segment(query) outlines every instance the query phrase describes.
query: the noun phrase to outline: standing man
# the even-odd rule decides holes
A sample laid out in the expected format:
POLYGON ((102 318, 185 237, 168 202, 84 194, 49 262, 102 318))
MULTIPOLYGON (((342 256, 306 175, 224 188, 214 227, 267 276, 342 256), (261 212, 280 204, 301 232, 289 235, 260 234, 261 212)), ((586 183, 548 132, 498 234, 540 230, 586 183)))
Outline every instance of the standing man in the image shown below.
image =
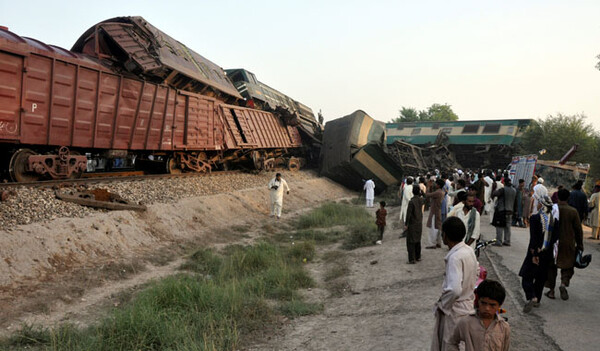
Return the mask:
POLYGON ((495 245, 500 246, 510 246, 512 217, 514 209, 516 194, 516 190, 512 187, 510 179, 507 178, 503 187, 494 191, 492 195, 498 198, 495 211, 500 211, 499 216, 504 216, 505 221, 503 226, 496 226, 496 239, 497 241, 495 245))
POLYGON ((365 196, 366 200, 366 207, 373 207, 374 195, 375 184, 372 179, 368 179, 365 183, 363 189, 365 190, 366 194, 365 196))
MULTIPOLYGON (((485 197, 484 206, 484 211, 490 214, 490 219, 493 215, 493 211, 494 207, 492 196, 492 192, 497 189, 493 189, 494 180, 492 179, 493 175, 491 170, 487 170, 484 179, 485 183, 484 192, 484 199, 485 197)), ((491 223, 491 218, 490 221, 491 223)))
POLYGON ((430 242, 426 249, 432 249, 441 248, 441 236, 439 231, 441 228, 442 223, 441 216, 441 207, 443 198, 445 195, 443 189, 445 183, 442 179, 437 179, 434 184, 435 190, 426 194, 426 196, 430 201, 430 206, 428 218, 426 225, 430 230, 429 240, 430 242))
POLYGON ((448 350, 455 327, 460 319, 474 313, 474 289, 477 279, 478 263, 474 251, 464 243, 465 227, 462 221, 455 217, 450 217, 442 224, 442 234, 444 242, 450 249, 445 258, 445 273, 441 296, 435 305, 435 324, 431 347, 431 351, 441 351, 448 350))
MULTIPOLYGON (((469 188, 475 189, 477 198, 485 205, 486 204, 485 199, 485 187, 489 184, 484 180, 482 171, 480 172, 477 179, 469 188)), ((489 185, 491 186, 491 182, 489 185)))
POLYGON ((569 199, 568 204, 576 209, 579 215, 580 222, 582 222, 587 218, 588 212, 588 200, 586 194, 582 190, 583 181, 579 180, 573 186, 570 195, 569 199))
POLYGON ((409 263, 409 264, 413 264, 421 260, 421 246, 422 230, 423 208, 423 203, 424 201, 421 195, 421 190, 418 186, 412 187, 413 196, 409 202, 406 215, 406 221, 404 225, 404 229, 406 233, 406 239, 409 263))
POLYGON ((456 181, 455 190, 449 193, 449 194, 453 199, 452 206, 456 206, 459 202, 461 202, 458 197, 458 196, 460 192, 465 192, 466 194, 466 183, 464 179, 461 178, 456 181))
POLYGON ((270 191, 271 217, 276 216, 278 220, 281 216, 284 189, 289 196, 289 188, 287 182, 282 178, 280 173, 276 173, 276 176, 269 182, 268 187, 270 191))
POLYGON ((583 234, 579 215, 576 209, 567 204, 570 196, 569 191, 565 189, 561 189, 558 193, 559 200, 558 205, 559 212, 558 219, 558 246, 555 258, 556 264, 551 263, 548 272, 548 279, 546 285, 550 289, 545 295, 551 299, 555 298, 554 287, 555 289, 558 268, 561 268, 561 284, 559 288, 561 299, 566 300, 569 298, 567 288, 574 273, 574 267, 577 251, 583 251, 583 234))
POLYGON ((513 216, 512 225, 515 226, 524 227, 523 218, 523 195, 525 190, 524 183, 524 179, 519 179, 518 184, 515 201, 515 212, 513 216))
POLYGON ((408 177, 406 181, 406 185, 404 187, 402 191, 401 200, 401 204, 400 219, 403 226, 405 226, 407 214, 408 205, 413 196, 413 179, 412 177, 408 177))
POLYGON ((460 192, 458 195, 459 203, 455 206, 453 208, 448 215, 448 217, 458 217, 462 221, 466 228, 465 243, 475 249, 476 242, 480 236, 480 214, 473 206, 475 198, 474 194, 468 194, 465 192, 460 192))

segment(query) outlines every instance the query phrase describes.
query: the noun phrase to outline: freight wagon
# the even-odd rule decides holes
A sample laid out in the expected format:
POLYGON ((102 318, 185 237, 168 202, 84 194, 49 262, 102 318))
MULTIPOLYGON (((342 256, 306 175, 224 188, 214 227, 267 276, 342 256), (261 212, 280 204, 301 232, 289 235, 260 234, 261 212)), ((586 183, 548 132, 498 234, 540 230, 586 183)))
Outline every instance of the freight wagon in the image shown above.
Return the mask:
POLYGON ((326 123, 323 135, 323 142, 320 159, 320 174, 338 182, 352 189, 361 190, 366 179, 372 179, 376 185, 376 192, 380 192, 388 186, 398 183, 402 176, 402 170, 385 151, 385 123, 375 121, 363 111, 358 110, 349 115, 326 123))
POLYGON ((509 163, 514 152, 514 148, 518 143, 522 134, 531 122, 531 119, 509 119, 501 120, 446 121, 440 122, 431 121, 423 122, 413 122, 391 123, 386 124, 387 144, 393 144, 395 140, 399 140, 420 146, 438 145, 445 144, 455 155, 457 161, 462 167, 476 169, 483 168, 502 169, 509 163))
POLYGON ((285 123, 273 113, 237 106, 243 100, 222 69, 150 25, 140 17, 124 17, 101 22, 85 33, 70 51, 20 36, 0 27, 0 147, 11 178, 16 181, 32 181, 42 177, 63 178, 80 176, 88 167, 88 160, 125 159, 135 162, 142 160, 164 164, 166 172, 206 171, 235 162, 250 162, 257 168, 270 168, 281 162, 293 169, 299 168, 300 160, 291 156, 303 146, 298 129, 285 123))

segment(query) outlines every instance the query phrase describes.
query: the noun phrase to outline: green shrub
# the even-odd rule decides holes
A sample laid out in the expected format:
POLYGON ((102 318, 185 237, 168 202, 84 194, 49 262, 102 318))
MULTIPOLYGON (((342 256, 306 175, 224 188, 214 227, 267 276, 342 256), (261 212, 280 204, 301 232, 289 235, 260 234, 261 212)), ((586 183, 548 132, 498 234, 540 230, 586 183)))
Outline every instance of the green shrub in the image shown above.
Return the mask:
POLYGON ((296 262, 304 262, 305 258, 307 262, 313 260, 315 256, 316 251, 314 242, 310 241, 304 241, 302 242, 294 242, 294 245, 289 246, 287 250, 287 257, 296 262))
POLYGON ((180 266, 180 269, 187 270, 203 274, 213 275, 217 273, 222 263, 222 259, 210 249, 200 249, 190 256, 187 261, 180 266))
POLYGON ((343 225, 352 226, 355 224, 367 221, 374 221, 373 217, 363 208, 339 203, 327 203, 301 216, 296 223, 296 227, 300 229, 327 227, 338 225, 343 225))
POLYGON ((366 246, 373 245, 378 238, 377 227, 373 222, 369 223, 364 223, 358 224, 350 228, 349 235, 345 239, 342 247, 347 250, 352 250, 357 248, 366 246))

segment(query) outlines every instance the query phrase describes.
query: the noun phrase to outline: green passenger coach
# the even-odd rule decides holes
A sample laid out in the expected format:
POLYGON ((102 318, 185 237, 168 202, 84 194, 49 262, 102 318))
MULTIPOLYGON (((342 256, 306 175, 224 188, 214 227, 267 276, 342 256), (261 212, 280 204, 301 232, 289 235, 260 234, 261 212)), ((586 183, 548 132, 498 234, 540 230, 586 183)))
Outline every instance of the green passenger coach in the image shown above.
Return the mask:
POLYGON ((515 147, 519 142, 521 136, 532 120, 528 119, 509 119, 505 120, 482 120, 460 121, 439 121, 391 123, 386 124, 387 144, 391 144, 398 139, 419 146, 426 146, 436 144, 446 144, 456 155, 456 159, 461 166, 467 168, 503 168, 510 162, 515 147))

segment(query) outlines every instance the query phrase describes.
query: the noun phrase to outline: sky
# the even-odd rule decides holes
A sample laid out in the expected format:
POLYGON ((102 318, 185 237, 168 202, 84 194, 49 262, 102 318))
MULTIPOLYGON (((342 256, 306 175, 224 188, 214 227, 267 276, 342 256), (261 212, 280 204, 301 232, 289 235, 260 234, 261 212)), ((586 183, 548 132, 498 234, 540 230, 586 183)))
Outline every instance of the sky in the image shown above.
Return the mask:
POLYGON ((584 113, 596 130, 600 131, 600 71, 595 68, 600 52, 600 0, 454 1, 380 1, 376 0, 232 1, 150 1, 29 1, 0 0, 0 23, 15 33, 69 49, 84 31, 101 21, 118 16, 141 16, 158 28, 223 68, 244 68, 256 74, 259 80, 322 113, 326 121, 341 117, 361 109, 377 120, 390 121, 403 106, 424 109, 434 103, 449 104, 461 120, 487 119, 542 118, 559 113, 570 115, 584 113))

